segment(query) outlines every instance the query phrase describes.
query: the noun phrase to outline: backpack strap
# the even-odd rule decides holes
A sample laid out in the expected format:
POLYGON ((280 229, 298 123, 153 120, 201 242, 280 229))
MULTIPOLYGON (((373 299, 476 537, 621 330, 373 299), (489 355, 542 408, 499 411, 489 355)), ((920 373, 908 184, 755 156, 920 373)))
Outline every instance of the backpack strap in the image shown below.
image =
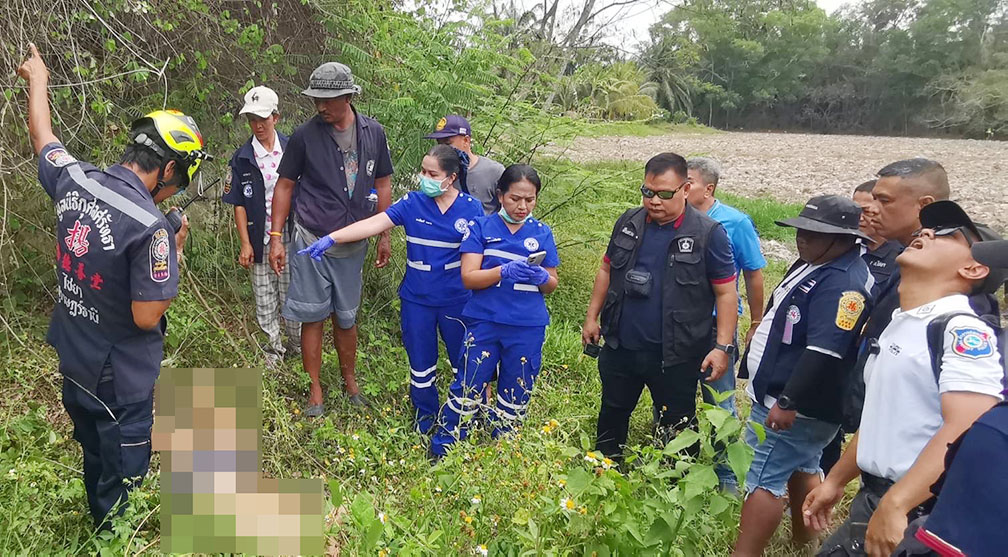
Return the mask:
POLYGON ((939 381, 944 351, 944 336, 950 321, 956 317, 961 316, 970 316, 980 319, 974 312, 959 311, 940 315, 928 323, 926 331, 927 344, 929 351, 932 371, 937 384, 939 381))

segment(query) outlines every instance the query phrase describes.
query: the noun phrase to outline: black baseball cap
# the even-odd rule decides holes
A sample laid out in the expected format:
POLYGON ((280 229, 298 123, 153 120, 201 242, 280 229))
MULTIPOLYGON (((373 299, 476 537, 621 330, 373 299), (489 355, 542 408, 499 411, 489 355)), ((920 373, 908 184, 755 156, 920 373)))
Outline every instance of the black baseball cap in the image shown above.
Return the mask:
POLYGON ((807 202, 797 217, 774 222, 779 226, 785 226, 820 233, 850 235, 868 241, 872 239, 860 231, 858 226, 862 210, 859 205, 849 198, 836 195, 820 195, 812 198, 807 202))
POLYGON ((980 291, 987 293, 993 293, 1008 280, 1008 240, 1000 239, 996 240, 987 240, 974 243, 971 249, 973 257, 976 261, 990 268, 990 273, 981 286, 980 291))
POLYGON ((1008 243, 997 233, 986 225, 974 223, 967 213, 954 201, 942 200, 927 205, 921 209, 919 218, 923 228, 934 229, 961 227, 968 229, 974 236, 971 251, 976 261, 989 267, 990 273, 983 283, 977 288, 978 292, 993 293, 1008 279, 1008 243))

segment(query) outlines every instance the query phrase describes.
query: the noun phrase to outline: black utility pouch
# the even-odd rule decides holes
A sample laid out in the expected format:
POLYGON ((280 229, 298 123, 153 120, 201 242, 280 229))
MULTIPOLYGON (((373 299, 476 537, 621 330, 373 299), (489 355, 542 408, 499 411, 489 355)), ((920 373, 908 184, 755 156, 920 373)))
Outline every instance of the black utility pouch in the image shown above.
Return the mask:
POLYGON ((625 291, 627 296, 642 298, 650 296, 652 285, 652 277, 651 272, 635 270, 627 270, 625 277, 625 291))

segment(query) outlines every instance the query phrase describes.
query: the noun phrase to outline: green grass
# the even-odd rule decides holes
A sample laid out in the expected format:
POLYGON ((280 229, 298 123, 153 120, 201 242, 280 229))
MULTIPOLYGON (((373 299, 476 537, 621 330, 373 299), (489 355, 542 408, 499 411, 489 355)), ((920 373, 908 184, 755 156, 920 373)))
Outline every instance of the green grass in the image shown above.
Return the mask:
MULTIPOLYGON (((696 459, 650 449, 650 401, 646 392, 632 417, 630 435, 635 460, 624 474, 587 465, 584 456, 592 445, 600 394, 595 362, 581 355, 580 328, 592 283, 615 217, 639 201, 640 165, 541 162, 544 189, 535 214, 553 227, 561 255, 560 288, 547 299, 553 321, 547 332, 543 365, 524 430, 515 438, 497 443, 479 430, 434 468, 426 460, 425 438, 411 432, 407 360, 399 339, 396 288, 401 276, 404 242, 401 232, 393 233, 394 260, 388 270, 365 269, 365 296, 360 313, 359 381, 375 407, 365 413, 350 407, 342 395, 335 351, 330 346, 323 356, 328 415, 312 421, 301 414, 309 382, 298 361, 265 375, 263 405, 263 473, 268 477, 323 477, 330 488, 328 541, 344 555, 373 555, 380 549, 403 555, 466 555, 484 543, 493 555, 516 555, 523 552, 577 556, 605 545, 623 549, 622 554, 640 553, 640 539, 666 540, 651 549, 674 555, 727 555, 736 533, 740 501, 720 496, 711 485, 711 430, 737 440, 739 425, 710 410, 702 421, 704 452, 696 459), (574 513, 559 509, 562 498, 577 501, 574 513), (376 529, 379 511, 387 520, 376 529)), ((97 537, 91 532, 80 474, 80 452, 59 401, 60 380, 53 351, 43 344, 51 271, 40 262, 26 281, 27 297, 10 303, 14 311, 5 319, 19 327, 3 344, 10 362, 0 370, 0 387, 7 394, 0 407, 0 554, 153 553, 158 548, 158 458, 128 513, 116 522, 115 532, 97 537)), ((180 294, 171 309, 165 359, 174 367, 261 366, 248 275, 233 263, 238 250, 228 212, 202 206, 190 215, 193 225, 180 294)), ((730 198, 730 203, 752 213, 762 235, 783 240, 787 238, 771 221, 794 214, 797 209, 768 201, 730 198)), ((773 261, 767 271, 767 290, 775 285, 788 262, 773 261)), ((789 555, 782 528, 767 554, 789 555)), ((443 357, 438 371, 440 392, 446 393, 450 371, 443 357)), ((44 244, 23 257, 47 257, 44 244)))

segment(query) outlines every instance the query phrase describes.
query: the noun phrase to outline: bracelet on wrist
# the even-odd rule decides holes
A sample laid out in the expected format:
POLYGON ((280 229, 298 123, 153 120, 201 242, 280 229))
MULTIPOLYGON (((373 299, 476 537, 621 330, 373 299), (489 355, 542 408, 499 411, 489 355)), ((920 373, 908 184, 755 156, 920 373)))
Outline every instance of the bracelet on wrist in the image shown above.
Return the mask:
POLYGON ((280 231, 270 231, 269 234, 270 236, 281 237, 283 236, 283 233, 280 231))

